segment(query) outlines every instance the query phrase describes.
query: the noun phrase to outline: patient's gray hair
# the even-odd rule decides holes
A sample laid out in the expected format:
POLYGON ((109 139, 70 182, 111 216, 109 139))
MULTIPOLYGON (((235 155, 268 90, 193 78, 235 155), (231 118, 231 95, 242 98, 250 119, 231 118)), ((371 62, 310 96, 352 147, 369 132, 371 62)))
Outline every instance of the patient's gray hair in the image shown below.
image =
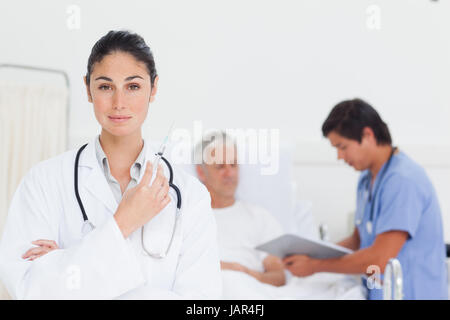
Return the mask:
MULTIPOLYGON (((195 163, 205 165, 205 151, 217 149, 217 146, 235 146, 236 148, 236 143, 233 138, 224 131, 214 131, 203 136, 202 141, 198 142, 194 150, 195 163)), ((226 163, 228 159, 227 156, 226 163)))

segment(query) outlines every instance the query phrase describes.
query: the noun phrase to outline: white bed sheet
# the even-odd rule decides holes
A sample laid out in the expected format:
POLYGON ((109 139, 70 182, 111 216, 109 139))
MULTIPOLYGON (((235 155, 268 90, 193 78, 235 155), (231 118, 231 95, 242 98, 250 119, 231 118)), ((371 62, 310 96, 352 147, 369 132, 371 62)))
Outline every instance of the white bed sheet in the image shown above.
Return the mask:
POLYGON ((285 286, 278 287, 262 283, 250 276, 242 272, 227 270, 222 270, 223 288, 223 299, 262 300, 297 300, 301 299, 312 300, 332 300, 336 299, 347 300, 363 300, 366 296, 366 291, 357 277, 330 273, 319 273, 305 278, 292 277, 285 286))

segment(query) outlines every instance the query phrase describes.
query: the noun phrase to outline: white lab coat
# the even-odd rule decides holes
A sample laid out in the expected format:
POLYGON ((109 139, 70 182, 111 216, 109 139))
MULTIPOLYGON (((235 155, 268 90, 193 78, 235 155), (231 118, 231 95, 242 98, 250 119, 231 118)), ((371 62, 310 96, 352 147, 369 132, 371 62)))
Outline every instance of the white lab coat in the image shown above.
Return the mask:
MULTIPOLYGON (((74 165, 76 149, 40 163, 31 169, 21 182, 12 200, 0 247, 0 278, 14 299, 112 299, 116 298, 147 299, 185 298, 216 299, 221 297, 222 286, 216 236, 216 225, 210 205, 210 196, 206 189, 197 179, 174 167, 174 182, 180 189, 182 196, 181 218, 168 256, 162 259, 151 258, 144 254, 141 243, 141 229, 136 230, 128 239, 124 238, 113 217, 118 205, 100 167, 95 154, 94 140, 82 152, 79 162, 79 192, 89 219, 97 227, 83 237, 82 230, 83 218, 74 193, 74 165), (56 240, 59 248, 33 261, 25 261, 20 257, 32 246, 31 242, 40 239, 56 240)), ((146 225, 145 234, 146 246, 150 251, 164 252, 172 233, 176 206, 171 188, 172 202, 146 225)), ((153 160, 155 152, 148 148, 146 159, 153 160)), ((168 168, 161 162, 168 178, 168 168)))

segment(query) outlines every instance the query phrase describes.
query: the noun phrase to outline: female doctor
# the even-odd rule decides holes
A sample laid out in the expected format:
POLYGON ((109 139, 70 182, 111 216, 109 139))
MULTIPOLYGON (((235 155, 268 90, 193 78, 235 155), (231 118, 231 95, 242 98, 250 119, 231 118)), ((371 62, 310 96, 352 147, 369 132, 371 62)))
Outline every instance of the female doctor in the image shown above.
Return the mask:
POLYGON ((13 298, 64 299, 161 298, 219 298, 221 294, 220 268, 217 250, 215 222, 211 211, 209 194, 202 184, 182 171, 175 170, 171 173, 167 165, 161 161, 153 181, 152 163, 156 152, 146 145, 142 137, 141 128, 156 94, 158 79, 152 53, 141 37, 126 31, 110 31, 95 44, 89 58, 85 82, 89 101, 93 103, 95 115, 102 128, 100 135, 96 137, 83 149, 72 150, 34 166, 22 180, 12 200, 0 248, 0 278, 13 298), (173 176, 170 188, 168 177, 173 176), (179 194, 173 191, 178 187, 179 194))

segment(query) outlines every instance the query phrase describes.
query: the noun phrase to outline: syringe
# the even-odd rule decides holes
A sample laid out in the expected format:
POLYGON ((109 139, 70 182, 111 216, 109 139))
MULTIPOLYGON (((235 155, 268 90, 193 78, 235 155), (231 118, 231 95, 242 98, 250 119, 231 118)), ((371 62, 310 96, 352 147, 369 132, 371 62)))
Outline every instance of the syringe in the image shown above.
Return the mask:
POLYGON ((174 122, 173 122, 168 132, 168 133, 164 139, 157 153, 153 163, 152 166, 152 170, 153 170, 152 174, 152 178, 150 182, 150 186, 156 176, 156 172, 160 161, 165 151, 168 141, 170 134, 174 125, 174 122))

